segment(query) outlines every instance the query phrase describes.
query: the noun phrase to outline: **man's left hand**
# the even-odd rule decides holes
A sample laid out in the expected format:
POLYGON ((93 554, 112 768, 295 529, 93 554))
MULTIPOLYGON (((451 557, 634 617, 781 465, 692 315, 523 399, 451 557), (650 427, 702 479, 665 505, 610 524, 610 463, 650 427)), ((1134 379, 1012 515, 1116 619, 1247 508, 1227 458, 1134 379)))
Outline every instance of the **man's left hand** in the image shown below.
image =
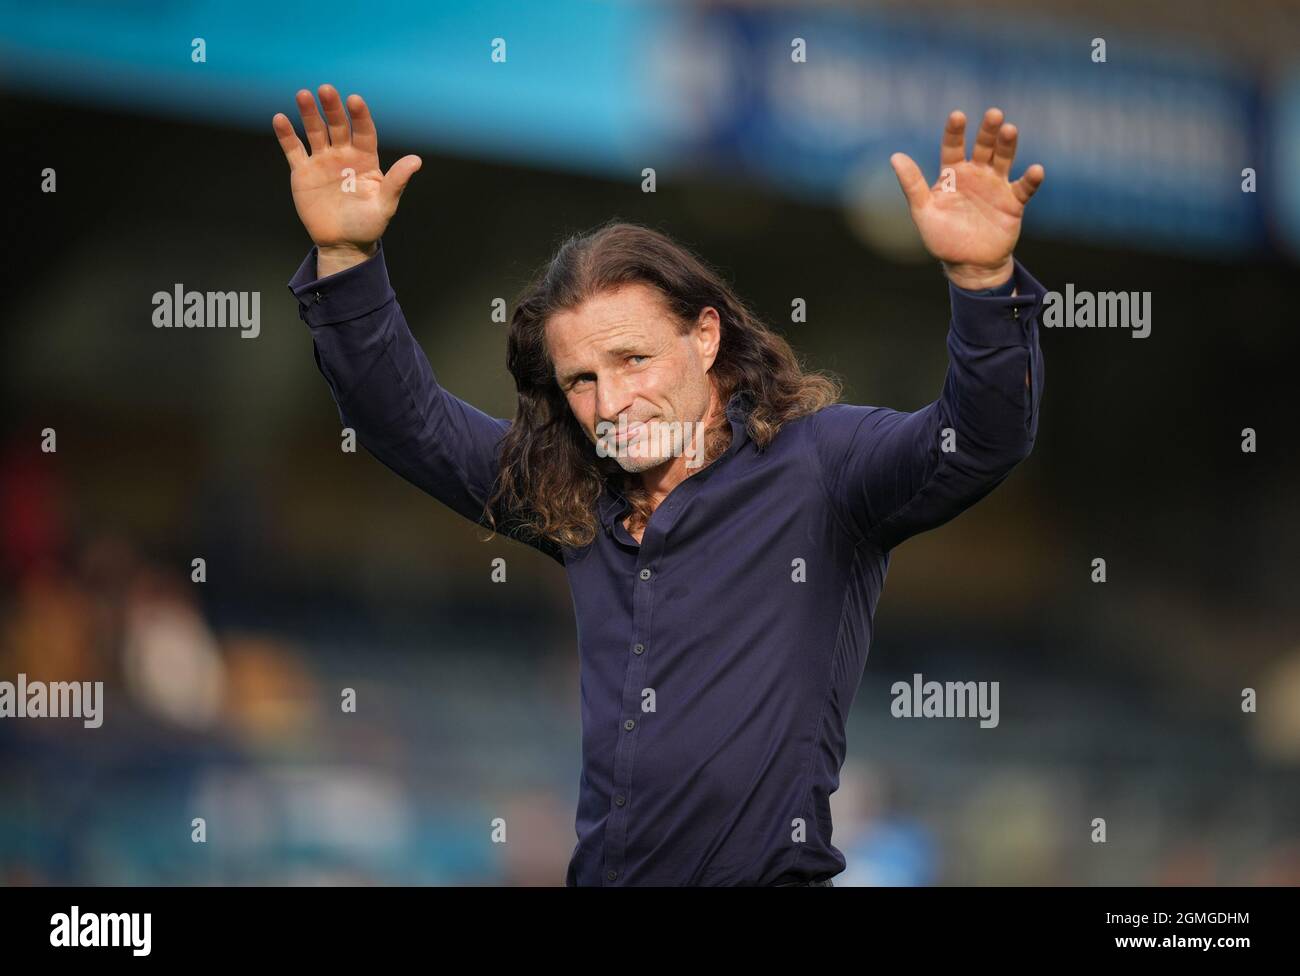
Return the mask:
POLYGON ((990 107, 985 115, 970 158, 966 158, 965 143, 966 118, 960 110, 950 113, 941 144, 940 175, 934 186, 928 186, 917 163, 904 153, 894 153, 890 160, 906 197, 913 220, 928 251, 942 263, 949 279, 960 288, 979 290, 1004 284, 1015 271, 1011 256, 1019 236, 1024 208, 1046 177, 1042 164, 1031 165, 1018 181, 1011 182, 1009 177, 1019 135, 1015 125, 1004 122, 1002 110, 990 107))

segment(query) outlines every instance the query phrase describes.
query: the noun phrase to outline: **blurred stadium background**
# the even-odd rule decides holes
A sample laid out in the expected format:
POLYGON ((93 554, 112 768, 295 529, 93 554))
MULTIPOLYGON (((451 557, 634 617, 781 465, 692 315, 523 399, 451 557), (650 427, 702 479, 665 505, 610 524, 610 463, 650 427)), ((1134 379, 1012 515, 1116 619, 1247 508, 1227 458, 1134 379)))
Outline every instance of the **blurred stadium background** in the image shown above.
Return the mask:
POLYGON ((0 43, 9 197, 1 476, 0 680, 104 680, 107 718, 93 733, 74 721, 0 721, 0 881, 7 883, 296 883, 561 884, 571 847, 580 758, 573 612, 564 574, 543 557, 464 523, 364 454, 339 451, 338 417, 285 283, 308 251, 269 119, 322 81, 365 95, 378 122, 383 165, 412 150, 425 158, 384 241, 396 292, 443 385, 498 417, 514 414, 493 298, 512 297, 563 236, 617 216, 665 229, 715 263, 812 364, 841 374, 849 401, 915 409, 937 396, 946 364, 947 287, 917 246, 887 156, 904 149, 933 177, 944 113, 1000 105, 1023 132, 1016 170, 1041 160, 1048 182, 1031 207, 1018 255, 1045 287, 1152 292, 1153 333, 1043 330, 1048 386, 1032 457, 977 509, 897 550, 852 721, 833 838, 850 863, 835 884, 1294 884, 1300 881, 1300 650, 1294 414, 1300 202, 1300 19, 1295 3, 948 3, 418 3, 2 2, 0 43), (1001 682, 1001 725, 891 719, 889 686, 912 676, 1001 682), (151 294, 180 282, 188 288, 261 292, 261 337, 151 327, 151 294), (340 688, 357 688, 358 714, 340 713, 340 688), (508 559, 509 583, 488 581, 494 557, 508 559), (808 299, 809 322, 790 322, 792 297, 808 299), (1241 453, 1241 428, 1258 430, 1259 453, 1241 453), (1109 583, 1089 582, 1095 556, 1108 559, 1109 583), (791 63, 790 38, 807 39, 808 63, 791 63), (1259 690, 1259 714, 1241 713, 1244 687, 1259 690), (506 818, 509 844, 489 842, 494 817, 506 818), (208 843, 190 843, 192 817, 206 818, 208 843), (194 556, 208 560, 208 582, 188 581, 194 556), (58 430, 57 454, 39 452, 44 427, 58 430), (1107 844, 1089 842, 1094 817, 1107 819, 1107 844), (642 168, 656 168, 658 192, 641 193, 642 168), (1242 169, 1256 170, 1259 192, 1241 193, 1242 169), (506 39, 506 63, 489 59, 494 37, 506 39), (39 191, 44 169, 56 170, 57 193, 39 191))

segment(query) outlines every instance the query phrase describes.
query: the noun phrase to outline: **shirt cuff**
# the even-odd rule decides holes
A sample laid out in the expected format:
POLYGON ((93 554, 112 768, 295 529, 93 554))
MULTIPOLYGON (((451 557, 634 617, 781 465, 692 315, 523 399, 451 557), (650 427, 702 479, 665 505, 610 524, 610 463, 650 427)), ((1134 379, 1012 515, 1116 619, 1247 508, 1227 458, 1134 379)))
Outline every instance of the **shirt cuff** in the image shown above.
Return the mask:
POLYGON ((383 306, 395 297, 387 272, 381 239, 377 245, 376 253, 361 263, 336 273, 320 278, 316 277, 318 248, 314 245, 289 282, 288 287, 299 302, 299 316, 311 327, 321 327, 357 319, 383 306))
POLYGON ((1013 257, 1014 268, 1011 280, 1002 286, 980 292, 965 290, 949 282, 952 317, 952 330, 969 345, 994 348, 1026 345, 1047 290, 1013 257), (1018 294, 1009 294, 1014 289, 1018 294))

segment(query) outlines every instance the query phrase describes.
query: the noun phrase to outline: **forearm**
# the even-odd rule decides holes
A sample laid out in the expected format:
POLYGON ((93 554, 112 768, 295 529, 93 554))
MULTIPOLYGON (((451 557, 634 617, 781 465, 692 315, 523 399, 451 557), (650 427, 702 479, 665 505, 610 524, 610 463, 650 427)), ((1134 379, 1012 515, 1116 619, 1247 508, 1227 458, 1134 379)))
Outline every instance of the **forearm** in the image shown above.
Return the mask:
POLYGON ((372 450, 400 442, 420 421, 414 405, 437 395, 437 388, 430 371, 410 368, 411 361, 422 357, 390 285, 382 259, 366 265, 367 259, 356 260, 338 270, 312 279, 310 273, 345 263, 344 257, 317 249, 314 262, 310 254, 289 284, 299 303, 299 315, 309 325, 317 365, 328 384, 344 423, 356 430, 363 444, 372 450), (397 358, 406 363, 408 368, 399 371, 396 365, 397 358))
POLYGON ((1041 383, 1042 359, 1036 317, 1045 290, 1024 268, 1012 262, 1011 274, 1001 283, 979 290, 964 289, 950 278, 954 287, 949 289, 952 309, 949 337, 949 354, 955 390, 972 389, 974 403, 962 415, 972 430, 988 429, 991 439, 999 439, 998 433, 1006 434, 1012 447, 1019 438, 1012 418, 998 415, 1003 400, 977 392, 982 389, 1001 392, 1005 401, 1021 409, 1027 438, 1023 446, 1027 454, 1035 431, 1041 383), (1041 382, 1032 382, 1036 374, 1041 382))
POLYGON ((885 467, 886 492, 877 491, 875 540, 888 549, 909 536, 949 521, 993 490, 1030 451, 1036 435, 1043 371, 1035 314, 1041 302, 1041 287, 1019 267, 1001 294, 973 295, 951 290, 952 316, 947 337, 949 365, 939 398, 923 409, 896 421, 883 449, 876 460, 885 467))
POLYGON ((941 422, 937 460, 948 460, 973 476, 1003 473, 1028 454, 1032 446, 1037 408, 1037 392, 1029 381, 1042 359, 1036 334, 1032 334, 1024 344, 993 347, 972 345, 961 335, 951 330, 948 337, 949 365, 939 403, 941 422))
POLYGON ((509 423, 490 417, 446 391, 439 384, 428 359, 412 333, 389 282, 380 247, 371 259, 327 277, 310 281, 311 270, 319 266, 322 257, 309 255, 289 285, 299 301, 300 315, 310 327, 316 362, 334 397, 342 425, 355 429, 358 441, 389 468, 465 517, 478 521, 495 472, 496 448, 509 423))

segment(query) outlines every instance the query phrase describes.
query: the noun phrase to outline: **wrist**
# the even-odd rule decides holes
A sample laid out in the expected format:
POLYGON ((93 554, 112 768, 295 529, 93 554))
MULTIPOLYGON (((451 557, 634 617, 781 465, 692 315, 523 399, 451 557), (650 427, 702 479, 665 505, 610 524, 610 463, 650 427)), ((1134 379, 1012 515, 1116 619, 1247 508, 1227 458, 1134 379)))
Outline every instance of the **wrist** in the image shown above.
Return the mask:
POLYGON ((357 245, 351 244, 317 245, 317 263, 318 277, 326 277, 365 262, 375 255, 378 249, 378 242, 357 245))
POLYGON ((950 282, 959 288, 970 291, 980 291, 1005 285, 1014 276, 1014 263, 1009 257, 1004 263, 995 267, 979 267, 964 265, 943 263, 943 269, 950 282))

